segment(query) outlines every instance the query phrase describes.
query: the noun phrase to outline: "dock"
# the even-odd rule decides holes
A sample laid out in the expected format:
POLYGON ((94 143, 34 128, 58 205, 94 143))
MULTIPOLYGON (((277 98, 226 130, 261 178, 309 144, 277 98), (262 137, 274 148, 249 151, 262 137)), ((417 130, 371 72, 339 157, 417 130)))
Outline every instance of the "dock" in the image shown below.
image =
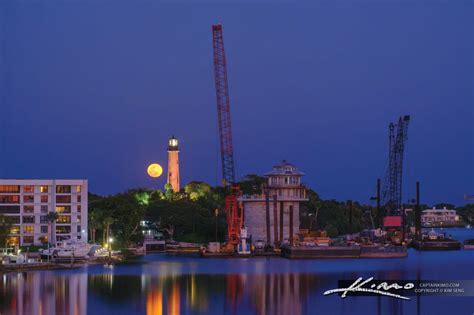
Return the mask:
POLYGON ((281 252, 283 257, 293 259, 320 259, 343 258, 360 258, 360 251, 361 251, 359 246, 323 246, 319 247, 317 246, 313 247, 293 246, 283 246, 281 252))
POLYGON ((413 240, 412 245, 415 249, 425 251, 431 251, 429 250, 435 251, 458 250, 462 249, 461 248, 461 244, 460 242, 455 240, 446 239, 444 240, 425 240, 421 241, 413 240))

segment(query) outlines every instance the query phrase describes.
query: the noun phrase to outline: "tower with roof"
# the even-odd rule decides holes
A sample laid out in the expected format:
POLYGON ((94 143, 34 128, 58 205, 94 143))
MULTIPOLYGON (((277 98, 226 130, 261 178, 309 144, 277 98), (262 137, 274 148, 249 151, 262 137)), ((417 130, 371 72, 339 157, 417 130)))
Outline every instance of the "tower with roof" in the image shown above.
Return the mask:
POLYGON ((168 140, 168 166, 167 183, 171 185, 173 192, 180 192, 180 177, 179 152, 178 139, 173 136, 168 140))
POLYGON ((262 194, 258 195, 245 195, 240 198, 243 207, 244 215, 244 223, 253 241, 263 241, 274 246, 278 246, 287 241, 292 242, 293 238, 299 232, 300 224, 300 203, 307 200, 305 187, 301 182, 301 177, 305 174, 297 170, 296 166, 284 160, 282 162, 274 166, 272 171, 265 174, 267 181, 262 188, 262 194))

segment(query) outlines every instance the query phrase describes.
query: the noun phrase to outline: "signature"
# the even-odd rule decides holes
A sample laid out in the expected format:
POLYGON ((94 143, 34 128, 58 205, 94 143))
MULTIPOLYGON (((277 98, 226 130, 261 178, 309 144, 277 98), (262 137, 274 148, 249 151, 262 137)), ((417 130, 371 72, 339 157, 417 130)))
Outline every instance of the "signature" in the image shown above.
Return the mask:
POLYGON ((348 292, 366 292, 378 294, 406 300, 410 300, 410 298, 397 294, 386 292, 391 289, 401 289, 408 290, 414 287, 414 283, 408 283, 403 286, 397 283, 389 284, 387 282, 383 282, 378 285, 374 284, 370 285, 370 287, 363 287, 373 281, 373 277, 368 278, 367 280, 362 280, 364 278, 360 277, 347 288, 341 288, 329 290, 324 292, 324 295, 329 295, 334 293, 343 292, 340 298, 345 298, 348 292))

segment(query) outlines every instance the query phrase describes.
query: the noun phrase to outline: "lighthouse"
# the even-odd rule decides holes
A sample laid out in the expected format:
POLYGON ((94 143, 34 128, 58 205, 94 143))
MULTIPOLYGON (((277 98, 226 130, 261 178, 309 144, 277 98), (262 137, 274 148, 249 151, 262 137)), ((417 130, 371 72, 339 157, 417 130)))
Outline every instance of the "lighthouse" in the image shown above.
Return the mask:
POLYGON ((179 161, 179 153, 178 140, 173 135, 168 142, 168 170, 167 183, 170 184, 174 192, 180 192, 180 184, 179 161))

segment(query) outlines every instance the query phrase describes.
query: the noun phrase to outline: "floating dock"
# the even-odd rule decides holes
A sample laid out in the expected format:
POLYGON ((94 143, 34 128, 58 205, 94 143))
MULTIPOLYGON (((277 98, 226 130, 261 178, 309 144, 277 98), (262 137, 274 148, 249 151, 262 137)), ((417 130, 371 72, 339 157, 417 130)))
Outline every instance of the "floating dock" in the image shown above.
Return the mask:
POLYGON ((281 250, 282 257, 293 259, 319 259, 342 258, 359 258, 361 250, 359 246, 323 246, 319 247, 287 246, 283 246, 281 250))
POLYGON ((398 258, 407 257, 408 254, 406 246, 388 246, 366 245, 362 245, 361 248, 360 258, 398 258))
POLYGON ((444 240, 425 240, 421 241, 413 240, 412 245, 415 249, 425 251, 431 251, 429 250, 435 251, 458 250, 462 249, 461 248, 461 244, 460 242, 455 240, 446 239, 444 240))
POLYGON ((463 244, 463 248, 467 250, 474 250, 474 239, 468 239, 470 240, 465 240, 463 244))

